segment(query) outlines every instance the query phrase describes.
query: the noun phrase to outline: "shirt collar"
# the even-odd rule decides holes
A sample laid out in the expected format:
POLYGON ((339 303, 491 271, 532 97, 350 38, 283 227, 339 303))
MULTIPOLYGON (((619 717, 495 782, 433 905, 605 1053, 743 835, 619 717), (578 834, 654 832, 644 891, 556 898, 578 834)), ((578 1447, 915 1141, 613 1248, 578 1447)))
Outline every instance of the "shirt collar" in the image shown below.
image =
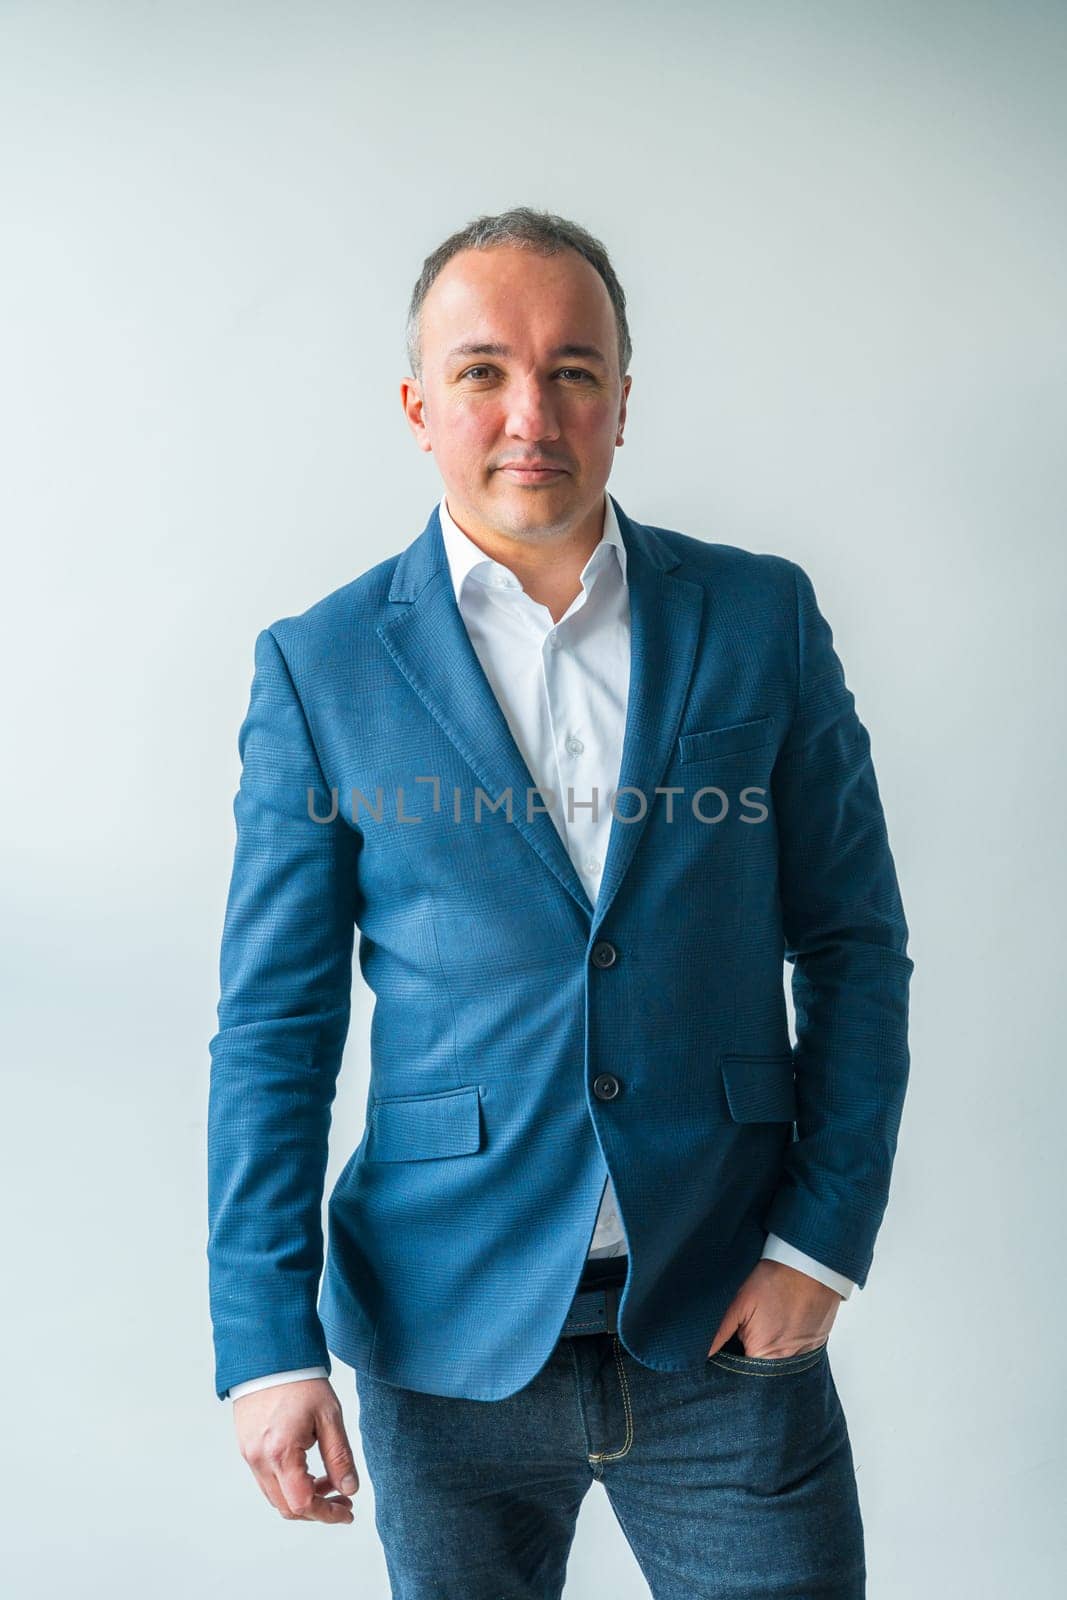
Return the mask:
MULTIPOLYGON (((442 533, 455 595, 458 605, 465 580, 472 575, 486 583, 494 570, 504 571, 513 577, 509 569, 486 555, 454 521, 447 508, 446 496, 442 495, 438 508, 442 533)), ((591 580, 596 572, 610 557, 605 554, 606 548, 614 546, 625 585, 626 577, 626 551, 611 496, 605 491, 605 508, 602 537, 592 552, 581 574, 582 580, 591 580)))

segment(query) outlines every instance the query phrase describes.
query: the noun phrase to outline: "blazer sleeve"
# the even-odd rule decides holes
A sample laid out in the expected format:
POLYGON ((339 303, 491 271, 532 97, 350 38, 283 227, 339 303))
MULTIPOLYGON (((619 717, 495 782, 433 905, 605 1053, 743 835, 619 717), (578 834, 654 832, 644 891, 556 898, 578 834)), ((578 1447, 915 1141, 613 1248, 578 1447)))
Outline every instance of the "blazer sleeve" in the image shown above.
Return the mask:
POLYGON ((329 795, 305 714, 275 634, 268 628, 258 634, 249 708, 237 738, 243 767, 235 801, 236 843, 221 941, 218 1030, 212 1038, 207 1136, 209 1297, 216 1358, 216 1391, 221 1400, 231 1385, 273 1372, 331 1365, 316 1307, 323 1259, 322 1206, 331 1111, 350 1015, 359 835, 344 822, 341 807, 332 821, 314 821, 309 812, 309 788, 317 817, 330 817, 329 795))
POLYGON ((796 1134, 786 1153, 782 1179, 763 1222, 768 1230, 863 1287, 885 1209, 909 1071, 908 996, 913 963, 907 953, 908 932, 865 727, 859 719, 828 624, 820 613, 811 580, 792 562, 796 602, 796 693, 793 718, 771 778, 779 841, 779 887, 786 960, 791 963, 796 1030, 795 1073, 797 1100, 796 1134))

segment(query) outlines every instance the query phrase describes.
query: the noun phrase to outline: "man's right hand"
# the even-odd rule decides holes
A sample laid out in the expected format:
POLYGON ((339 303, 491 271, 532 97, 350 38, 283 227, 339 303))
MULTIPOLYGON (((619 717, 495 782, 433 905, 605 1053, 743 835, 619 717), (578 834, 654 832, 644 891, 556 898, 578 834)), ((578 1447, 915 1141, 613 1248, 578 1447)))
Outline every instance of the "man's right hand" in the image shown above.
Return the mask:
POLYGON ((358 1491, 359 1481, 343 1421, 341 1405, 328 1378, 308 1378, 247 1392, 232 1402, 235 1427, 242 1456, 252 1470, 265 1497, 285 1519, 343 1523, 353 1522, 351 1495, 358 1491), (306 1453, 316 1443, 326 1472, 320 1477, 313 1477, 307 1468, 306 1453))

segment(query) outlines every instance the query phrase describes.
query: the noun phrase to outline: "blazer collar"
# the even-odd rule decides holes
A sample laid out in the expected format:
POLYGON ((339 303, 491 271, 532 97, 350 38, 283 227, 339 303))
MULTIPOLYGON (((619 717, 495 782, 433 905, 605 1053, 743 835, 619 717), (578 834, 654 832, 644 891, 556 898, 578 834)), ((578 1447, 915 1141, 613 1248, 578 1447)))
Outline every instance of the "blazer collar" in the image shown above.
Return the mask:
MULTIPOLYGON (((388 595, 390 602, 412 602, 439 569, 450 571, 443 533, 439 502, 434 507, 423 530, 399 556, 388 595)), ((629 560, 638 541, 642 541, 645 558, 658 568, 669 570, 679 564, 678 559, 653 530, 628 518, 615 498, 607 492, 607 499, 614 514, 615 527, 626 556, 624 571, 629 578, 629 560)), ((605 522, 605 539, 614 539, 607 516, 605 522)), ((478 561, 476 555, 470 565, 478 561)))
POLYGON ((420 535, 398 557, 388 596, 395 610, 375 630, 397 667, 475 774, 492 802, 511 788, 513 824, 591 920, 590 938, 601 923, 633 857, 651 809, 662 800, 654 792, 671 757, 693 670, 702 617, 703 587, 675 573, 681 561, 654 529, 629 519, 614 496, 609 496, 625 551, 631 634, 630 683, 616 807, 614 819, 595 909, 547 812, 526 813, 527 790, 535 785, 471 643, 457 603, 437 504, 420 535))

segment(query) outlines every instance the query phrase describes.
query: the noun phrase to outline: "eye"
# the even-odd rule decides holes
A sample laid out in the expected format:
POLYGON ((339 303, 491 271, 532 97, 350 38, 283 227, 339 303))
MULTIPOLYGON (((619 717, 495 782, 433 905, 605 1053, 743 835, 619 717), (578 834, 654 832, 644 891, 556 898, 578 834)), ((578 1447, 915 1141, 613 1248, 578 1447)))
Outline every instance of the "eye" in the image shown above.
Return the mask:
MULTIPOLYGON (((559 369, 561 375, 567 375, 582 381, 595 382, 593 375, 585 369, 573 368, 559 369)), ((477 374, 489 374, 493 369, 483 363, 467 369, 461 374, 461 378, 471 378, 475 381, 479 381, 477 374)))

